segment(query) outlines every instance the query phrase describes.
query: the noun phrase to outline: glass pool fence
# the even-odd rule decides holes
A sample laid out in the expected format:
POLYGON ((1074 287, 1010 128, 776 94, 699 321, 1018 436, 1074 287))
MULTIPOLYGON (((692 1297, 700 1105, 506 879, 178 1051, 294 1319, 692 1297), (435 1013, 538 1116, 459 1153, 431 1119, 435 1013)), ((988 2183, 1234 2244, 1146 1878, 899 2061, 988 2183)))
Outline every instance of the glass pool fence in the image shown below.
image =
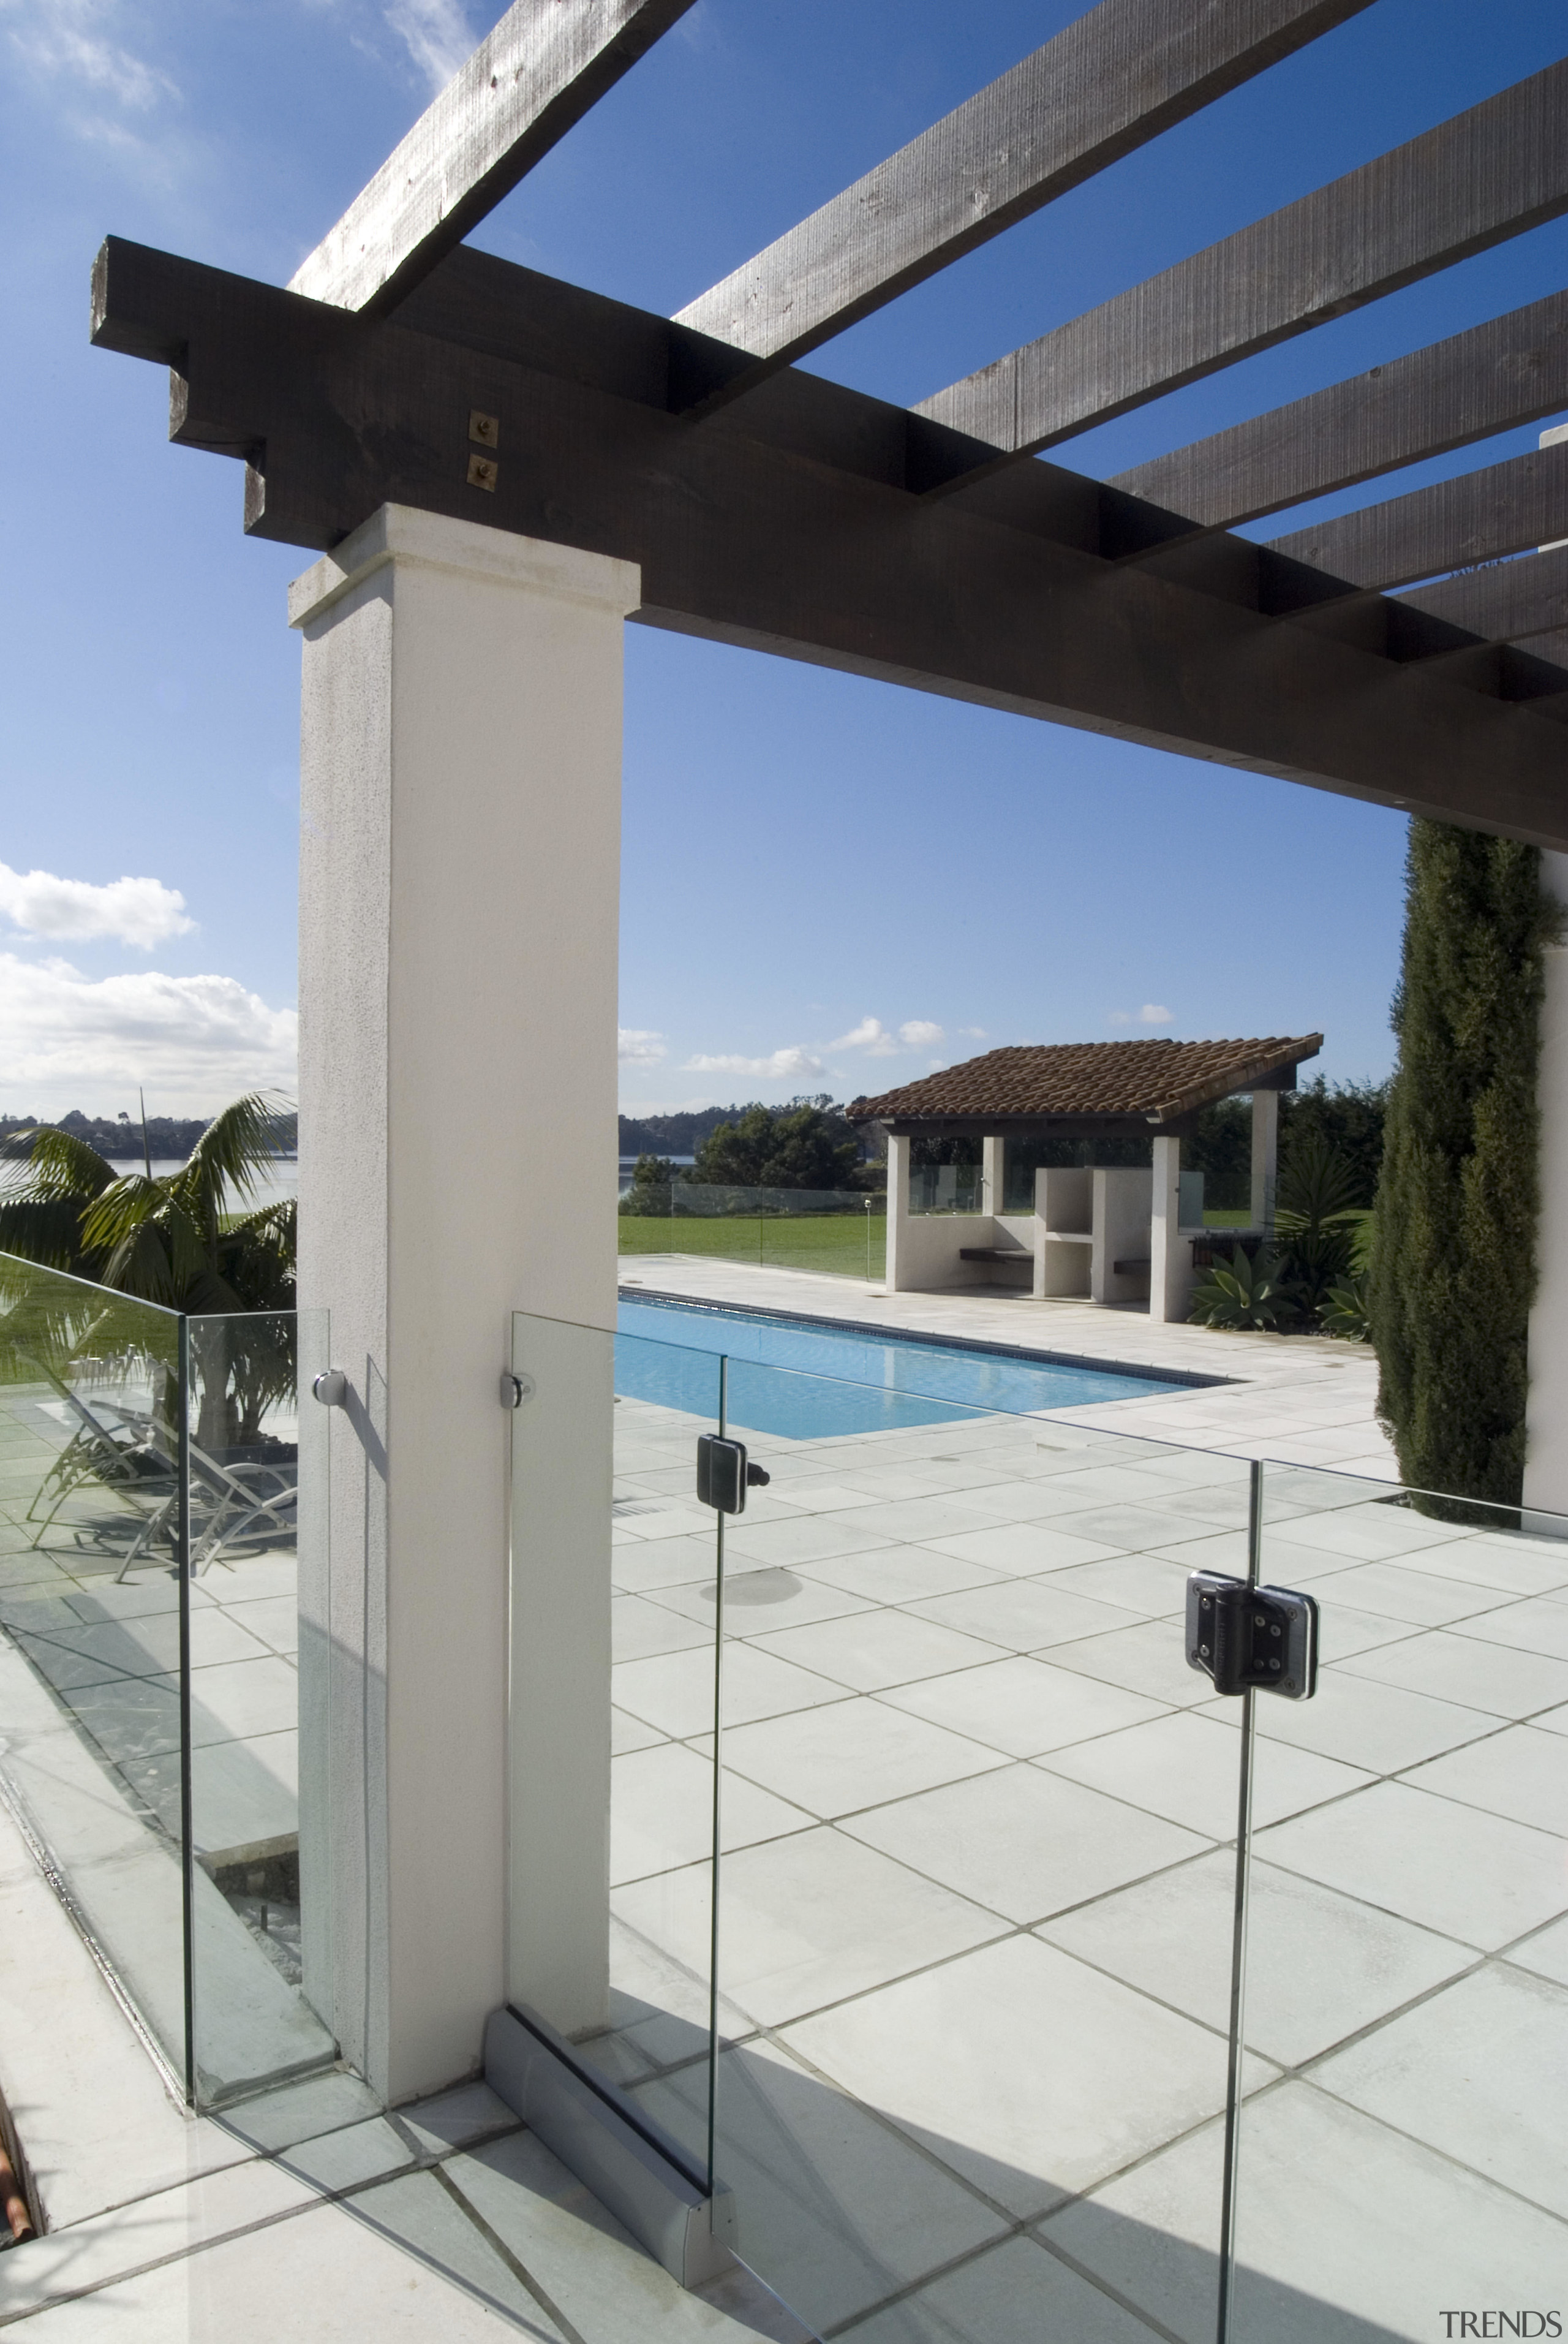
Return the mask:
MULTIPOLYGON (((1568 2043, 1568 1521, 1445 1500, 1336 1472, 1231 1458, 932 1391, 918 1355, 871 1386, 626 1333, 569 1329, 613 1367, 613 1724, 609 2031, 581 2046, 733 2201, 739 2255, 816 2332, 998 2339, 1039 2334, 1196 2344, 1372 2344, 1438 2335, 1454 2305, 1557 2304, 1568 2291, 1568 2147, 1555 2075, 1568 2043), (1308 1617, 1320 1636, 1312 1698, 1287 1698, 1271 1626, 1308 1617), (1244 1637, 1221 1666, 1189 1604, 1200 1573, 1244 1637)), ((528 1556, 551 1444, 529 1430, 530 1401, 514 1418, 514 1542, 528 1556)), ((513 1364, 545 1393, 568 1329, 518 1317, 513 1364)))
POLYGON ((302 1879, 298 1751, 302 1709, 324 1703, 327 1411, 298 1400, 327 1362, 326 1312, 187 1318, 9 1257, 0 1257, 0 1796, 146 2044, 191 2106, 211 2107, 334 2062, 337 2047, 309 1999, 316 1973, 325 1975, 328 1905, 309 1877, 311 1828, 302 1879))

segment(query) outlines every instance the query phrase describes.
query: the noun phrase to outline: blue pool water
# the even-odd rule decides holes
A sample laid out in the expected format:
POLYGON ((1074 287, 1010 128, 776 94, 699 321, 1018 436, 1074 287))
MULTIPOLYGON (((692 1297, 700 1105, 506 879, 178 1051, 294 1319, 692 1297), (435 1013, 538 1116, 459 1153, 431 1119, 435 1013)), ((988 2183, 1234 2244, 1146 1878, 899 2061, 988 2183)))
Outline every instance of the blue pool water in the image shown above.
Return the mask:
POLYGON ((757 1314, 622 1299, 618 1310, 615 1379, 617 1392, 710 1418, 718 1415, 720 1353, 728 1357, 728 1421, 735 1427, 779 1437, 805 1439, 959 1421, 978 1411, 1023 1412, 1155 1395, 1184 1387, 1154 1378, 907 1340, 757 1314))

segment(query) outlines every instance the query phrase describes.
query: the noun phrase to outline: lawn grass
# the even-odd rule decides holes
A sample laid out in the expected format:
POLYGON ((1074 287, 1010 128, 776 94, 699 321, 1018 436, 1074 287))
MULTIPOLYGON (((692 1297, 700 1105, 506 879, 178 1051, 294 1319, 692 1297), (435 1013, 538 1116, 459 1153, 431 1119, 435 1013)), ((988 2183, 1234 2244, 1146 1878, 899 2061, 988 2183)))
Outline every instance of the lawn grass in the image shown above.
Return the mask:
POLYGON ((885 1277, 886 1216, 862 1213, 699 1217, 619 1217, 618 1222, 618 1252, 623 1256, 648 1253, 678 1253, 874 1279, 885 1277))

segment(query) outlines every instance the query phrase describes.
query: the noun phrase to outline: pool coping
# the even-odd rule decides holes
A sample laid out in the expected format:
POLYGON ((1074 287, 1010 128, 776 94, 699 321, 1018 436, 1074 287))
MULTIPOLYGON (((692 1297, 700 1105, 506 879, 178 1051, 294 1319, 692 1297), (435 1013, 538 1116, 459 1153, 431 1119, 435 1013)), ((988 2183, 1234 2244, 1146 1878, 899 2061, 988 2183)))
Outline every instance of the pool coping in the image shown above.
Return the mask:
POLYGON ((648 1301, 717 1317, 791 1323, 805 1329, 836 1328, 863 1335, 939 1350, 956 1350, 1010 1359, 1027 1365, 1060 1365, 1103 1374, 1114 1374, 1155 1386, 1203 1389, 1243 1385, 1247 1379, 1173 1368, 1155 1369, 1089 1355, 1020 1348, 969 1337, 950 1336, 873 1322, 736 1303, 718 1302, 641 1286, 631 1288, 618 1283, 618 1300, 648 1301))

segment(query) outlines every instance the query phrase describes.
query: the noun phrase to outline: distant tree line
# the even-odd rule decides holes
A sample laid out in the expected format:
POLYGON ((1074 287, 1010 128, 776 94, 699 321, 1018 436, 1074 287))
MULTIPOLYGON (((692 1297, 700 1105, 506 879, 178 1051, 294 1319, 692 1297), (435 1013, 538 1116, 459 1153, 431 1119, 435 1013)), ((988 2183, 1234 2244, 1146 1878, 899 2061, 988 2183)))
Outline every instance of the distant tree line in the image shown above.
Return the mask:
MULTIPOLYGON (((57 1129, 82 1142, 100 1157, 113 1162, 126 1162, 142 1157, 143 1128, 140 1117, 127 1115, 91 1117, 74 1110, 52 1123, 34 1116, 0 1116, 0 1145, 21 1131, 57 1129)), ((209 1117, 178 1118, 153 1116, 146 1119, 146 1145, 153 1160, 187 1160, 209 1126, 209 1117)), ((291 1111, 275 1117, 276 1151, 287 1156, 297 1151, 297 1116, 291 1111)))
MULTIPOLYGON (((1281 1098, 1280 1170, 1283 1177, 1294 1151, 1314 1137, 1338 1147, 1353 1179, 1352 1206, 1369 1208, 1373 1203, 1382 1159, 1389 1083, 1328 1084, 1321 1076, 1281 1098)), ((1182 1165, 1205 1175, 1204 1207, 1221 1210, 1245 1208, 1250 1201, 1251 1117, 1249 1098, 1223 1099, 1200 1112, 1195 1134, 1182 1142, 1182 1165)), ((1145 1167, 1151 1163, 1151 1138, 1014 1141, 1008 1149, 1009 1187, 1016 1192, 1038 1167, 1145 1167)), ((980 1138, 916 1139, 910 1145, 914 1166, 980 1163, 982 1142, 980 1138)))
POLYGON ((626 1214, 668 1211, 670 1187, 683 1185, 747 1188, 878 1192, 886 1187, 886 1162, 866 1160, 861 1135, 849 1124, 841 1107, 827 1095, 798 1097, 777 1108, 758 1104, 727 1112, 699 1141, 690 1167, 677 1167, 668 1156, 645 1151, 638 1157, 631 1189, 620 1207, 626 1214))

